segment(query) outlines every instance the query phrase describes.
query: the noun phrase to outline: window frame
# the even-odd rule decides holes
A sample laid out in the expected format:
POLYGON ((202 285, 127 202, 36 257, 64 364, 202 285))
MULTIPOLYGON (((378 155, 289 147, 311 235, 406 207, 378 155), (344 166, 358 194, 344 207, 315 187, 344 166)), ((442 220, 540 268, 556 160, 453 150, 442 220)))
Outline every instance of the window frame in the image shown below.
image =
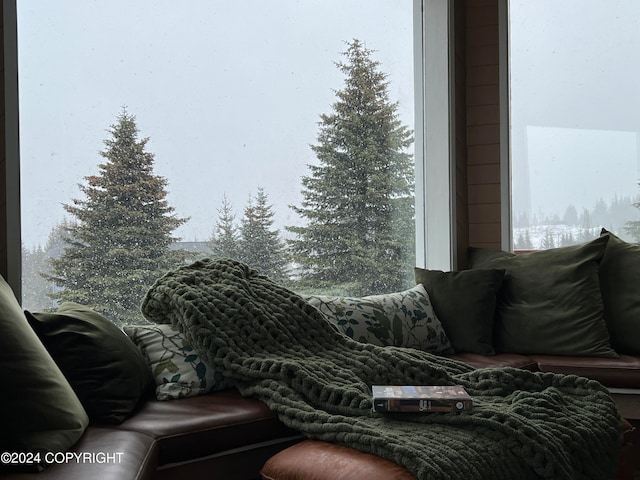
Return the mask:
POLYGON ((499 87, 500 143, 499 150, 500 168, 501 214, 501 234, 500 234, 502 250, 512 252, 514 248, 512 223, 511 158, 510 98, 509 41, 509 0, 498 0, 498 36, 499 87))
POLYGON ((6 223, 4 230, 6 234, 6 246, 7 282, 11 287, 16 297, 21 299, 21 263, 22 259, 21 242, 20 189, 19 113, 17 22, 17 11, 16 0, 3 0, 3 45, 4 63, 3 67, 4 83, 4 105, 5 173, 5 181, 6 223))
POLYGON ((455 50, 453 28, 455 0, 415 0, 414 4, 415 98, 416 109, 415 138, 416 185, 415 189, 416 207, 416 266, 447 271, 457 267, 456 248, 455 161, 455 136, 454 54, 455 50))

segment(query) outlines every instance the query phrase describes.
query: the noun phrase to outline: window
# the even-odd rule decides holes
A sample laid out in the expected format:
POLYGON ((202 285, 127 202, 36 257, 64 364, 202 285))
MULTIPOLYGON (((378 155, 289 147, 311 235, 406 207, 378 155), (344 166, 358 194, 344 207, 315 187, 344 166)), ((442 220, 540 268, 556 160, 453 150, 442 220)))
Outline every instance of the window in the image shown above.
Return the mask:
MULTIPOLYGON (((178 218, 188 219, 173 232, 183 241, 172 247, 207 255, 226 206, 239 235, 260 203, 269 212, 270 231, 279 233, 284 246, 296 238, 296 228, 305 227, 309 217, 301 218, 300 211, 289 207, 304 204, 302 178, 310 176, 309 165, 318 165, 317 151, 322 115, 331 114, 337 91, 344 88, 345 74, 334 62, 349 63, 343 55, 356 38, 386 75, 390 104, 397 102, 398 120, 410 130, 416 130, 414 105, 423 103, 414 99, 414 59, 421 56, 422 41, 414 41, 414 25, 422 2, 406 0, 296 2, 281 0, 270 2, 153 2, 153 9, 144 2, 87 2, 80 0, 45 2, 17 1, 20 88, 21 202, 23 253, 23 305, 31 310, 53 306, 47 294, 60 288, 39 276, 49 257, 59 258, 65 245, 57 236, 61 226, 72 226, 76 219, 61 206, 83 198, 79 185, 86 185, 86 177, 100 175, 98 164, 105 162, 110 129, 124 115, 134 118, 141 140, 147 137, 146 151, 154 155, 154 172, 167 180, 166 199, 178 218)), ((306 271, 294 260, 288 260, 285 281, 297 281, 306 271)), ((407 274, 416 262, 414 245, 405 265, 407 274)), ((402 153, 414 156, 413 145, 408 143, 402 153)), ((417 151, 416 157, 421 164, 423 151, 417 151)), ((413 238, 413 228, 402 236, 413 238)), ((428 2, 442 6, 448 2, 428 2)))
MULTIPOLYGON (((425 134, 416 136, 416 156, 425 160, 416 162, 416 211, 417 241, 416 262, 418 266, 449 271, 455 264, 454 251, 455 236, 454 203, 455 193, 453 183, 452 165, 454 141, 452 129, 454 108, 452 92, 453 76, 453 41, 450 34, 453 15, 453 3, 446 0, 427 0, 423 3, 422 16, 416 18, 415 32, 422 32, 417 37, 416 51, 423 53, 416 56, 417 92, 416 105, 418 105, 416 120, 416 130, 425 134)), ((416 9, 422 8, 418 0, 416 9)))
POLYGON ((640 220, 639 197, 640 122, 637 114, 640 104, 637 86, 640 79, 640 68, 635 60, 640 44, 640 3, 633 1, 581 0, 541 1, 509 0, 510 139, 513 242, 515 249, 543 249, 582 242, 598 236, 603 227, 628 240, 640 241, 629 228, 631 222, 640 220))

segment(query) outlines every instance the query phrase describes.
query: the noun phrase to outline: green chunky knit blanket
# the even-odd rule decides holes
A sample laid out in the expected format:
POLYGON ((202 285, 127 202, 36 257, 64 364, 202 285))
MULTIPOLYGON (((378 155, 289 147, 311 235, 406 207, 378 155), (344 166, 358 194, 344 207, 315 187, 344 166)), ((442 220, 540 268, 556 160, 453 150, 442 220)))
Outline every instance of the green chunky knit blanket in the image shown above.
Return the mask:
POLYGON ((240 263, 230 260, 205 260, 174 270, 157 280, 145 296, 141 311, 153 323, 173 323, 205 358, 234 383, 242 394, 259 399, 277 413, 282 422, 309 437, 334 442, 383 457, 405 466, 420 479, 555 479, 613 479, 620 446, 620 417, 607 391, 599 383, 579 377, 536 373, 511 368, 474 370, 465 364, 416 350, 361 344, 339 333, 322 315, 299 296, 240 263), (372 384, 437 385, 462 384, 474 398, 474 410, 458 414, 381 414, 372 412, 371 391, 372 384))

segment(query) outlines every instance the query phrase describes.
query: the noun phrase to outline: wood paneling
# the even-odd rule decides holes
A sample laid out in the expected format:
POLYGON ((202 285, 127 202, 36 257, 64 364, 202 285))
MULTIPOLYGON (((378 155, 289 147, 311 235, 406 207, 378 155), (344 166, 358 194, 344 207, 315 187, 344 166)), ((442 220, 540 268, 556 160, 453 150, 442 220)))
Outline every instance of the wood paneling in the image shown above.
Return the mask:
POLYGON ((498 0, 469 0, 466 4, 466 70, 467 91, 466 114, 467 155, 468 245, 499 249, 501 245, 501 199, 500 176, 500 114, 498 0))
POLYGON ((455 131, 454 135, 455 141, 455 184, 456 196, 455 200, 456 222, 455 227, 456 231, 455 243, 456 268, 467 266, 467 246, 469 242, 468 216, 467 165, 467 137, 466 133, 467 117, 467 70, 466 47, 467 42, 466 17, 466 0, 459 0, 455 2, 454 17, 454 56, 455 60, 454 79, 455 131))
POLYGON ((500 152, 500 145, 495 143, 493 144, 489 144, 468 146, 467 151, 468 152, 467 161, 468 165, 495 163, 496 158, 499 158, 500 152))

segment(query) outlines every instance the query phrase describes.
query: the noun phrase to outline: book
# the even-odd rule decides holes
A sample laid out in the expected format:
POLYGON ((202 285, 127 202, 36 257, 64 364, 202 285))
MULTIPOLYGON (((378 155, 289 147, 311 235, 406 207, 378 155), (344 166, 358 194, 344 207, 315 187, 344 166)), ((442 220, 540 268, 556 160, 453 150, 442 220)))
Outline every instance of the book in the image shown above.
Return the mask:
POLYGON ((372 409, 376 412, 459 412, 473 409, 473 399, 462 386, 406 386, 372 385, 373 405, 372 409))

